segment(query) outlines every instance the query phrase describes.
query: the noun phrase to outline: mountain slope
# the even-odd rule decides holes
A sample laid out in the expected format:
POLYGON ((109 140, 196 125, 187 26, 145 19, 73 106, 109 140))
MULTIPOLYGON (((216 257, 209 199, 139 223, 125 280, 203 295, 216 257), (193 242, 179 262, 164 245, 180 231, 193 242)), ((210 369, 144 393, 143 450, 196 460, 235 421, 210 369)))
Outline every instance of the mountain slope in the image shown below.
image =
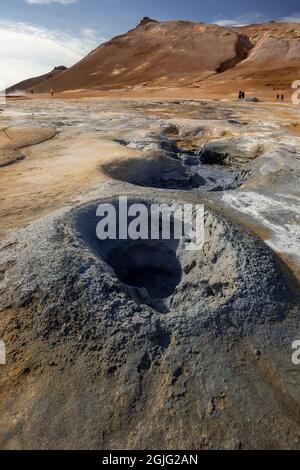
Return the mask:
MULTIPOLYGON (((144 20, 134 29, 101 45, 82 60, 67 71, 60 77, 51 80, 51 87, 57 91, 62 91, 72 89, 116 89, 143 84, 164 86, 189 82, 192 78, 205 78, 224 66, 231 66, 248 56, 251 46, 246 36, 235 31, 230 31, 215 25, 179 21, 159 22, 151 20, 144 20)), ((35 88, 38 92, 47 91, 44 83, 35 88)))
POLYGON ((41 76, 36 77, 25 80, 21 82, 6 89, 6 94, 14 94, 20 92, 24 92, 24 91, 32 89, 42 83, 46 86, 46 82, 52 78, 56 77, 68 69, 64 66, 59 66, 57 67, 56 67, 50 72, 41 76))

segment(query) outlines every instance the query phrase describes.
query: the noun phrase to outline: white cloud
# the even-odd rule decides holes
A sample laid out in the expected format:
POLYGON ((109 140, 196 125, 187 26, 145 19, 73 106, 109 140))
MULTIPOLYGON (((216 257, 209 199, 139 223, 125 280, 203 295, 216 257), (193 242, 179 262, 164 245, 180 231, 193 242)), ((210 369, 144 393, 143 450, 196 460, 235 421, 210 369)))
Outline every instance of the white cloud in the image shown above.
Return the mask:
POLYGON ((214 22, 216 24, 223 27, 232 27, 243 26, 246 24, 244 23, 239 23, 238 20, 235 20, 226 19, 222 20, 218 20, 214 22))
POLYGON ((99 36, 97 32, 91 28, 87 28, 80 30, 74 34, 54 30, 50 30, 26 23, 18 23, 0 20, 0 61, 1 65, 0 74, 0 81, 9 86, 25 79, 43 74, 49 71, 55 66, 62 65, 71 66, 98 45, 106 39, 99 36))
POLYGON ((227 27, 231 27, 244 26, 253 23, 260 23, 267 21, 265 15, 262 13, 257 12, 253 12, 253 13, 242 15, 232 18, 223 18, 219 17, 214 20, 214 23, 220 26, 227 27))
POLYGON ((56 3, 60 4, 65 5, 73 4, 78 2, 78 0, 25 0, 25 2, 29 4, 44 5, 52 3, 56 3))

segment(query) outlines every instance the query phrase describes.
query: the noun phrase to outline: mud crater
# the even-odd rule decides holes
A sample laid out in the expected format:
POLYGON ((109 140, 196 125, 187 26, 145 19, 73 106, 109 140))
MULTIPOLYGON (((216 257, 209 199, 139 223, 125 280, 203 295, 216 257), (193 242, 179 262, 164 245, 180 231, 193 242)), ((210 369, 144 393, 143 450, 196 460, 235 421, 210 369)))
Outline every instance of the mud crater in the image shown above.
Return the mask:
POLYGON ((149 240, 145 241, 140 240, 136 241, 118 241, 106 251, 109 244, 102 242, 99 252, 106 261, 113 269, 119 279, 127 285, 145 289, 144 294, 149 296, 154 299, 164 299, 172 295, 180 281, 182 274, 182 270, 173 247, 161 241, 157 242, 149 240))
MULTIPOLYGON (((76 232, 84 245, 82 250, 91 250, 100 262, 101 269, 119 284, 120 288, 139 304, 149 306, 160 313, 175 312, 199 317, 199 323, 221 316, 227 323, 229 313, 234 323, 242 325, 244 321, 253 322, 257 319, 270 315, 274 318, 286 310, 291 298, 287 280, 274 255, 265 244, 246 231, 207 209, 205 213, 205 243, 201 249, 193 251, 186 250, 186 238, 162 240, 160 231, 159 239, 123 239, 119 238, 118 199, 102 200, 102 203, 112 203, 116 209, 117 219, 117 238, 108 240, 99 240, 95 232, 100 219, 96 215, 97 206, 93 205, 79 210, 75 218, 76 232), (259 275, 256 266, 260 266, 259 275)), ((142 203, 148 207, 157 200, 128 199, 128 205, 142 203)), ((128 216, 128 226, 132 221, 128 216)), ((171 223, 171 234, 174 233, 171 223)))
MULTIPOLYGON (((120 144, 146 152, 141 157, 120 159, 114 162, 101 167, 102 171, 111 178, 140 186, 165 189, 217 191, 233 190, 238 188, 249 178, 249 161, 260 154, 260 149, 256 148, 248 152, 239 148, 239 142, 235 139, 225 139, 207 143, 197 148, 186 144, 192 148, 187 149, 181 148, 182 142, 178 137, 180 130, 174 125, 169 125, 160 135, 151 134, 142 140, 135 140, 115 139, 120 144)), ((193 141, 193 136, 185 136, 184 142, 193 141)))
POLYGON ((187 166, 183 165, 179 159, 172 158, 168 156, 163 156, 158 154, 149 156, 145 156, 138 158, 124 158, 102 166, 101 169, 106 175, 114 179, 125 182, 144 187, 149 187, 161 189, 173 189, 190 190, 198 188, 205 184, 205 180, 199 175, 198 175, 187 166))
POLYGON ((124 158, 102 166, 101 169, 106 175, 116 180, 125 182, 140 186, 160 189, 189 190, 220 191, 236 189, 246 180, 246 173, 229 168, 221 168, 217 165, 202 164, 197 156, 193 156, 189 155, 182 158, 174 158, 167 156, 153 155, 136 158, 124 158))
MULTIPOLYGON (((183 272, 180 260, 180 252, 179 241, 174 238, 174 219, 171 218, 170 231, 171 236, 169 240, 162 239, 162 220, 160 215, 159 222, 159 232, 158 239, 141 239, 133 240, 129 238, 123 240, 119 235, 119 202, 113 199, 111 203, 116 207, 117 222, 116 229, 117 235, 116 239, 98 240, 96 233, 97 223, 102 219, 95 216, 96 207, 89 209, 83 216, 79 218, 77 224, 80 231, 93 250, 106 264, 125 287, 130 296, 139 302, 147 304, 162 313, 168 311, 168 301, 172 296, 182 279, 183 272)), ((148 227, 151 227, 151 213, 149 205, 148 227)), ((128 215, 127 230, 134 218, 128 215)), ((135 204, 141 201, 130 201, 135 204)))

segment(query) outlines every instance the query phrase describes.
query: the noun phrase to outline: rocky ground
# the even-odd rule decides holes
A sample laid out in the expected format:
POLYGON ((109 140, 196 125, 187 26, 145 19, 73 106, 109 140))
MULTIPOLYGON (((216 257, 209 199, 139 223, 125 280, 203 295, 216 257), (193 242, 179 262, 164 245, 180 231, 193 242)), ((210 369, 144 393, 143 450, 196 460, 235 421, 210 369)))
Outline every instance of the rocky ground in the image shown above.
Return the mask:
POLYGON ((300 448, 300 368, 291 362, 293 339, 299 339, 299 267, 299 211, 300 136, 297 126, 300 111, 294 106, 246 102, 206 101, 87 100, 56 100, 16 101, 4 106, 0 116, 1 169, 0 318, 0 338, 7 344, 7 366, 0 366, 0 445, 2 449, 50 449, 184 448, 195 449, 300 448), (108 246, 96 238, 96 208, 102 200, 116 204, 119 195, 126 195, 133 202, 189 202, 205 204, 205 244, 201 251, 186 252, 181 243, 157 241, 116 242, 108 246))

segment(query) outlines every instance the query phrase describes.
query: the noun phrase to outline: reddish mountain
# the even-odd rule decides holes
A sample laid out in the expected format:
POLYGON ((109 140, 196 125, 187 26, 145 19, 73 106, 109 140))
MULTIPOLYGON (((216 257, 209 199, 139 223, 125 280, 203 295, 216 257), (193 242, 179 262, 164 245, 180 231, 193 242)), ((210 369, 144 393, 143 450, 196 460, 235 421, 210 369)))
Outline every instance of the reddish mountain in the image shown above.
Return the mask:
POLYGON ((245 35, 213 25, 180 21, 159 22, 145 18, 136 28, 101 45, 59 77, 52 79, 49 83, 38 85, 35 91, 42 92, 49 90, 49 85, 56 91, 60 91, 80 89, 100 89, 104 90, 125 88, 143 84, 153 86, 167 86, 187 83, 192 79, 204 79, 210 75, 234 65, 246 57, 251 49, 251 45, 245 35))
MULTIPOLYGON (((51 77, 47 76, 47 81, 30 82, 28 89, 33 88, 35 92, 48 92, 51 87, 56 92, 71 90, 104 90, 179 86, 203 87, 208 86, 227 89, 234 89, 238 86, 257 87, 255 86, 272 87, 288 86, 292 80, 299 78, 300 60, 300 24, 278 23, 274 22, 238 27, 224 27, 184 21, 175 21, 159 22, 145 17, 136 28, 101 45, 76 64, 64 72, 51 77)), ((18 88, 20 84, 12 88, 18 88)))

